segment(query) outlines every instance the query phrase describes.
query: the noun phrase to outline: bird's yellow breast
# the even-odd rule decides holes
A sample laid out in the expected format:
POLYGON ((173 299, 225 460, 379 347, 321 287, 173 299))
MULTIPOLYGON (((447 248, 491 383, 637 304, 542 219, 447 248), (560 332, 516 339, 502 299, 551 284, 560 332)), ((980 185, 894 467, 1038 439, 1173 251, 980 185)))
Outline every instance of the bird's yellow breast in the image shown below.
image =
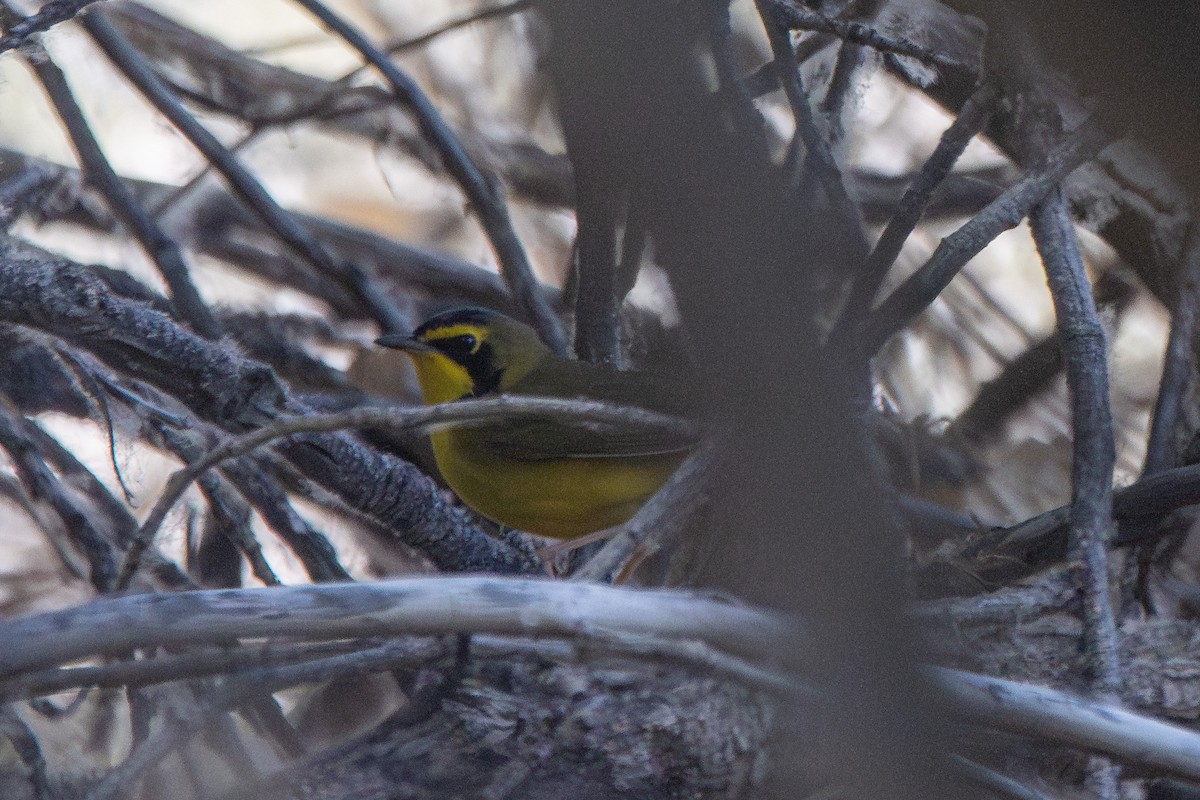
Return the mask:
MULTIPOLYGON (((569 539, 621 524, 629 519, 677 468, 687 454, 684 449, 663 453, 605 451, 571 452, 577 446, 564 431, 562 442, 555 442, 553 424, 535 434, 537 457, 514 456, 503 448, 506 438, 523 435, 509 429, 484 425, 435 431, 431 437, 436 462, 447 484, 475 511, 507 527, 554 538, 569 539)), ((469 369, 440 351, 413 347, 409 349, 425 401, 431 404, 450 402, 476 394, 477 389, 469 369)), ((531 352, 508 354, 498 390, 572 396, 587 386, 578 367, 564 360, 556 372, 559 383, 529 380, 545 353, 540 349, 525 348, 531 352)), ((482 347, 490 334, 489 329, 465 325, 446 325, 425 336, 434 343, 468 334, 482 347)))
POLYGON ((437 432, 431 435, 436 460, 445 480, 464 502, 486 517, 512 528, 554 538, 569 539, 626 522, 679 466, 685 454, 677 453, 632 457, 581 457, 522 461, 498 455, 480 446, 478 429, 463 428, 437 432))

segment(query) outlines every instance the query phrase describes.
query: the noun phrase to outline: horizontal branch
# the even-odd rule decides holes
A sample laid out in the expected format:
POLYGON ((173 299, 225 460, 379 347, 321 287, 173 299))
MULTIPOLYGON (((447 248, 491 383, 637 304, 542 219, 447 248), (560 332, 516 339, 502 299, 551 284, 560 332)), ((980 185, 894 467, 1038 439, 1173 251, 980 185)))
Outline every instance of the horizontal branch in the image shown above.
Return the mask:
POLYGON ((221 644, 235 639, 281 637, 312 642, 357 637, 442 634, 452 632, 489 633, 572 638, 602 636, 607 644, 615 636, 669 639, 698 639, 730 653, 761 659, 778 650, 781 639, 796 635, 796 627, 778 614, 680 591, 660 590, 648 591, 591 584, 480 576, 437 576, 368 583, 181 592, 102 599, 80 606, 0 624, 0 641, 22 642, 24 646, 0 652, 0 675, 10 677, 98 655, 115 655, 147 647, 221 644))
POLYGON ((803 6, 793 0, 766 0, 763 4, 775 19, 790 28, 831 34, 843 41, 872 48, 880 52, 909 57, 940 68, 977 71, 980 67, 950 58, 940 49, 931 48, 900 38, 890 37, 863 23, 832 18, 803 6))

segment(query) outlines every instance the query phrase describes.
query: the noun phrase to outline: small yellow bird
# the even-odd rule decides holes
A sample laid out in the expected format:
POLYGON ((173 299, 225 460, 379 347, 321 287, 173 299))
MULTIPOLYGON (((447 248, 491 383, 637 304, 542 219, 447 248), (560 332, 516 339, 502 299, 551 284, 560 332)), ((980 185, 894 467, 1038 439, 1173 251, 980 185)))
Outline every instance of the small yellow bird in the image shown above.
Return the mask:
MULTIPOLYGON (((695 443, 637 431, 598 430, 559 421, 522 419, 437 430, 431 436, 435 459, 444 479, 463 501, 484 516, 506 526, 547 537, 573 539, 626 522, 677 468, 695 443)), ((426 321, 409 336, 388 334, 375 343, 403 350, 412 358, 425 402, 431 404, 503 394, 602 400, 671 413, 683 413, 692 405, 690 394, 680 383, 642 372, 621 372, 559 356, 545 346, 532 328, 498 313, 473 307, 445 312, 426 321)))

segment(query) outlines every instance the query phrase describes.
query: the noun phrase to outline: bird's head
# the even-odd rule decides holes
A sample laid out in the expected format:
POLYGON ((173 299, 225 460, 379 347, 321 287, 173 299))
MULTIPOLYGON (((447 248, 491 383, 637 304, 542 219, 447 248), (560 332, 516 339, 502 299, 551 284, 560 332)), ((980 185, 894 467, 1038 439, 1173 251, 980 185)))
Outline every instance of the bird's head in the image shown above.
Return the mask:
POLYGON ((497 312, 476 308, 464 308, 441 313, 424 322, 409 336, 394 333, 375 340, 378 345, 404 350, 413 359, 425 401, 430 405, 470 397, 478 397, 507 390, 550 353, 532 328, 497 312))

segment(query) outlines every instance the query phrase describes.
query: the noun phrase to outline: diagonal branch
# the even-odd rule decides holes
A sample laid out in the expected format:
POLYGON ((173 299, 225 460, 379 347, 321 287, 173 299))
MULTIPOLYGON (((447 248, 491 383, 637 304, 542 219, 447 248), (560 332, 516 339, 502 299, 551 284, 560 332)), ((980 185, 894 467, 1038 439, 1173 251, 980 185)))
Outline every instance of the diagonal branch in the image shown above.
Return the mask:
POLYGON ((865 235, 861 213, 849 194, 829 142, 819 127, 795 63, 795 51, 791 41, 790 31, 773 16, 771 4, 765 0, 759 0, 759 10, 768 34, 775 60, 776 70, 792 110, 796 125, 796 135, 804 144, 808 169, 814 172, 836 214, 838 222, 844 234, 843 241, 850 250, 844 258, 851 263, 862 263, 870 250, 865 235))
POLYGON ((449 171, 462 188, 478 214, 499 258, 504 275, 527 318, 547 343, 559 353, 567 353, 567 341, 561 325, 538 289, 538 283, 528 258, 512 224, 503 195, 498 185, 481 173, 436 108, 416 83, 393 63, 388 56, 354 27, 316 0, 295 0, 303 7, 368 60, 388 80, 398 100, 411 110, 422 132, 437 150, 449 171))
POLYGON ((897 209, 870 253, 856 278, 837 325, 828 337, 832 347, 836 347, 853 327, 870 309, 871 303, 900 252, 903 245, 924 214, 937 188, 946 178, 968 144, 986 125, 998 96, 997 87, 986 82, 970 98, 941 137, 937 146, 901 199, 897 209))
MULTIPOLYGON (((25 45, 26 61, 49 97, 70 137, 87 181, 98 189, 127 230, 132 233, 156 265, 170 290, 173 304, 180 316, 207 339, 220 336, 220 324, 194 287, 181 248, 163 230, 140 203, 130 188, 115 172, 96 139, 61 70, 41 45, 34 41, 25 45)), ((13 12, 6 2, 0 5, 9 16, 13 12)))
POLYGON ((172 123, 203 155, 230 185, 238 196, 285 242, 323 273, 336 278, 349 293, 369 309, 376 322, 385 330, 406 331, 410 326, 405 317, 371 277, 357 266, 339 260, 289 213, 281 207, 262 185, 214 135, 201 125, 184 107, 132 46, 102 14, 92 12, 81 17, 84 27, 112 62, 150 103, 172 123))
POLYGON ((793 0, 760 0, 760 5, 766 7, 774 17, 790 28, 830 34, 846 42, 866 46, 881 52, 913 58, 936 67, 958 71, 971 71, 977 68, 949 57, 938 50, 920 45, 905 39, 885 36, 867 24, 833 18, 802 6, 793 0))
POLYGON ((859 345, 864 354, 873 355, 897 332, 914 319, 935 300, 962 268, 989 243, 1003 232, 1017 226, 1041 199, 1063 178, 1098 152, 1108 141, 1094 126, 1084 124, 1049 154, 1043 168, 1032 171, 955 232, 944 238, 928 261, 885 299, 863 323, 859 333, 859 345))
POLYGON ((1177 426, 1180 420, 1184 398, 1195 370, 1193 359, 1195 355, 1194 342, 1200 305, 1200 224, 1193 220, 1185 240, 1184 261, 1171 311, 1171 325, 1164 360, 1159 390, 1154 407, 1143 473, 1147 476, 1175 466, 1181 454, 1177 450, 1177 426))
POLYGON ((1156 773, 1196 781, 1200 780, 1200 735, 1190 730, 1135 713, 1115 705, 1090 702, 1057 690, 940 667, 928 667, 927 671, 951 713, 961 718, 1022 736, 1030 736, 1108 755, 1129 765, 1149 768, 1156 773))

